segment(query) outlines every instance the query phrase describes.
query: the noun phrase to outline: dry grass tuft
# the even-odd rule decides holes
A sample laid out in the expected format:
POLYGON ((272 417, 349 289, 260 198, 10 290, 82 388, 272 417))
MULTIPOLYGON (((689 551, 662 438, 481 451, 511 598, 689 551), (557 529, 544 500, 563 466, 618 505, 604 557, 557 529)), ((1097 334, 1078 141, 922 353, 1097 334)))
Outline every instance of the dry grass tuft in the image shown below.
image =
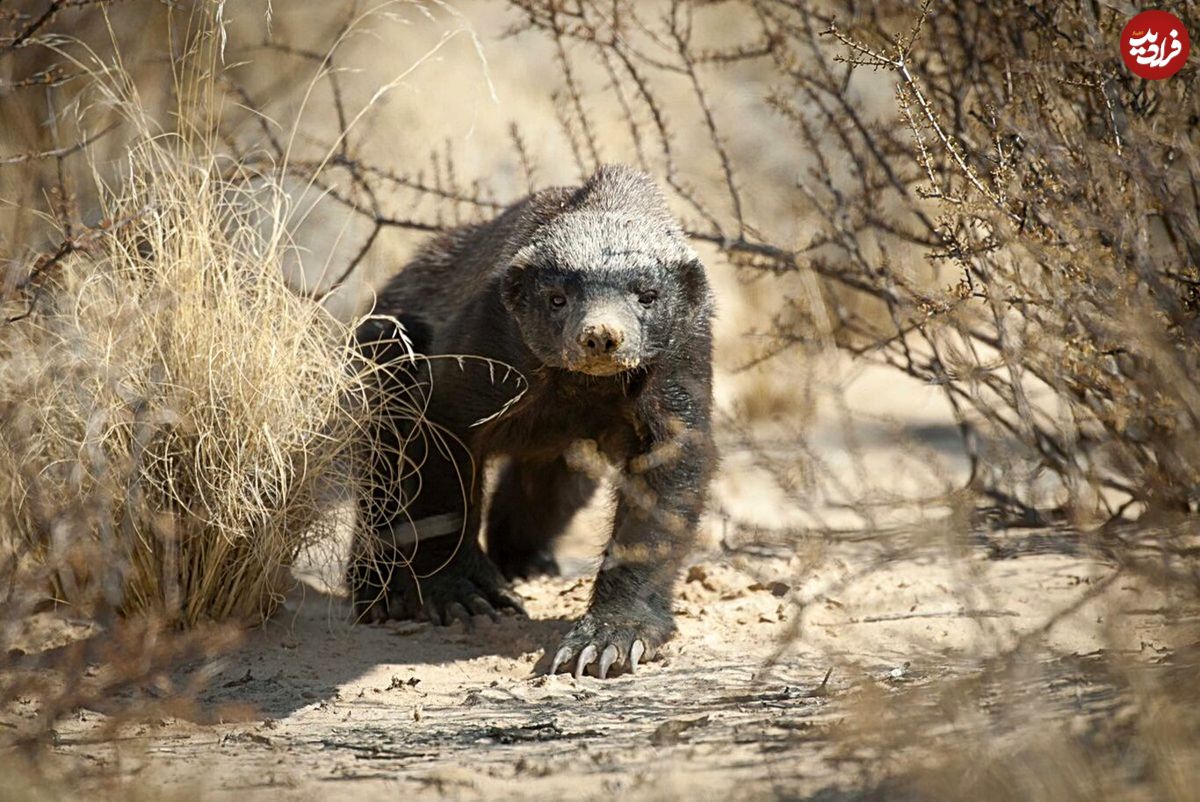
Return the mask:
POLYGON ((121 189, 103 190, 104 222, 82 235, 67 236, 61 249, 35 265, 24 299, 7 304, 0 332, 0 425, 7 434, 0 445, 0 534, 9 586, 48 591, 12 593, 9 599, 29 609, 50 599, 94 613, 99 604, 125 614, 149 612, 189 627, 205 620, 259 621, 274 610, 291 581, 289 567, 299 550, 336 523, 329 509, 355 482, 350 446, 368 414, 362 400, 366 367, 351 369, 351 332, 315 301, 291 292, 282 276, 287 200, 270 177, 218 158, 210 132, 217 130, 201 92, 184 91, 181 133, 156 133, 130 83, 110 72, 99 79, 100 99, 126 113, 135 136, 121 189))

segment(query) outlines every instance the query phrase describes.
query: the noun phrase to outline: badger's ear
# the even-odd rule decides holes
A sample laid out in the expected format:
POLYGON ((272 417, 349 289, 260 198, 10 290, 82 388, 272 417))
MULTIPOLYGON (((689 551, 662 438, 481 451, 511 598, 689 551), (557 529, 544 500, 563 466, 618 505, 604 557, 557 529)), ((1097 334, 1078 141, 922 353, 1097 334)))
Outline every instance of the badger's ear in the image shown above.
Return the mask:
POLYGON ((509 266, 503 273, 500 279, 501 283, 501 297, 505 308, 511 312, 520 303, 526 292, 526 287, 528 280, 528 271, 523 266, 514 264, 509 266))
POLYGON ((551 187, 530 195, 528 203, 528 210, 535 227, 547 224, 569 209, 576 192, 573 188, 565 187, 551 187))
POLYGON ((681 265, 679 273, 684 297, 692 310, 700 310, 706 308, 710 302, 710 290, 703 265, 698 257, 693 257, 681 265))

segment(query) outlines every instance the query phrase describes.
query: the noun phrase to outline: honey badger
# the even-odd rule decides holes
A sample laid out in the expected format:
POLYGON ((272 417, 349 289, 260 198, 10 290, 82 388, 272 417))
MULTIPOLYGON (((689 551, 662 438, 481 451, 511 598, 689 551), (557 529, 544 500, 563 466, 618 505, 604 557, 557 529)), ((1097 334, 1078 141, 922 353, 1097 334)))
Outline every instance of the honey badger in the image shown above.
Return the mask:
POLYGON ((587 612, 569 630, 551 662, 550 673, 573 666, 578 677, 593 664, 599 678, 649 659, 673 633, 672 584, 694 538, 714 460, 711 436, 713 302, 702 264, 668 210, 664 196, 650 177, 624 165, 601 166, 581 187, 547 189, 514 204, 490 222, 457 228, 430 241, 379 293, 374 316, 356 332, 360 349, 376 360, 402 362, 393 319, 402 323, 416 352, 429 356, 409 369, 382 373, 383 397, 396 399, 419 384, 426 418, 436 437, 412 439, 405 447, 406 472, 382 449, 374 461, 376 491, 360 503, 361 524, 348 574, 360 620, 426 616, 438 624, 522 606, 507 580, 557 570, 549 548, 578 508, 591 498, 597 482, 567 458, 583 442, 617 468, 615 521, 587 612), (486 552, 479 542, 483 508, 482 467, 496 456, 505 458, 488 509, 486 552), (503 366, 513 367, 529 384, 508 408, 514 389, 503 366), (407 482, 403 507, 393 486, 407 482))

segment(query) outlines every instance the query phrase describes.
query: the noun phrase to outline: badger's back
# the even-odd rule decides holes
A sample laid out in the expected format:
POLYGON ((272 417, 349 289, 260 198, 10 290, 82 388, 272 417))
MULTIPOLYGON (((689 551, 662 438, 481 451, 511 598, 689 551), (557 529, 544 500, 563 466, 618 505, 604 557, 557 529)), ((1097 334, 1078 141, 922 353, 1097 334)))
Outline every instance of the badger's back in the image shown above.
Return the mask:
POLYGON ((459 227, 435 237, 423 245, 411 261, 384 286, 377 299, 376 311, 383 314, 402 314, 418 317, 435 330, 452 320, 461 309, 486 290, 494 273, 504 268, 523 245, 571 192, 565 189, 552 188, 517 202, 491 221, 459 227))

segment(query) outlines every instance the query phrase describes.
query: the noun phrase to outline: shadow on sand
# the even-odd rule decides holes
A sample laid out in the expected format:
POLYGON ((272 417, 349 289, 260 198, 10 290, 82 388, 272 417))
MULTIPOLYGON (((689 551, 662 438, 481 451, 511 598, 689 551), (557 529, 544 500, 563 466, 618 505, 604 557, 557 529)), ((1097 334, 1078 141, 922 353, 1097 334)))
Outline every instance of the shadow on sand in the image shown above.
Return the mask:
MULTIPOLYGON (((469 632, 461 623, 439 628, 426 622, 392 621, 382 624, 354 624, 349 601, 302 584, 269 623, 247 632, 244 644, 221 660, 220 669, 199 696, 198 718, 208 718, 220 708, 238 707, 253 711, 256 717, 282 718, 305 706, 335 698, 343 686, 382 666, 396 665, 391 683, 413 682, 414 670, 423 665, 441 665, 493 655, 514 658, 551 647, 566 632, 571 622, 562 619, 538 620, 516 616, 503 616, 498 623, 477 615, 469 632)), ((198 666, 179 671, 178 682, 187 683, 190 674, 203 668, 198 666)), ((533 675, 541 662, 529 664, 533 675)))

